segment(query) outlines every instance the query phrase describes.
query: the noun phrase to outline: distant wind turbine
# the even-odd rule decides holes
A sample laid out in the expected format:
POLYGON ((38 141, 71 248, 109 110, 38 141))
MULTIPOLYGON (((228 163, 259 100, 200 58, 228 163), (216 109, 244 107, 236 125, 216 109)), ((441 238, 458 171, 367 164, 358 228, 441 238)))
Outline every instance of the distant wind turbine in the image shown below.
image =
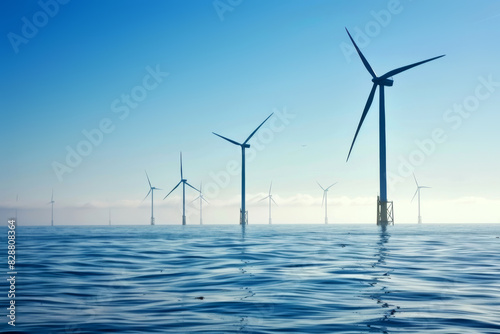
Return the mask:
POLYGON ((243 143, 240 143, 225 137, 213 132, 213 134, 221 138, 226 140, 231 143, 241 147, 242 151, 242 169, 241 190, 241 198, 240 221, 240 225, 244 225, 248 224, 248 214, 246 210, 245 195, 245 148, 250 148, 248 142, 251 138, 258 130, 273 114, 273 113, 267 117, 250 135, 243 143))
POLYGON ((203 201, 205 201, 208 205, 209 203, 204 197, 202 191, 202 183, 200 183, 200 189, 199 196, 195 198, 192 202, 193 202, 199 199, 200 201, 200 225, 203 225, 202 212, 203 201))
POLYGON ((372 103, 377 86, 379 87, 379 153, 380 175, 380 197, 378 201, 377 225, 386 225, 393 222, 392 202, 388 202, 387 197, 386 162, 386 141, 385 118, 385 103, 384 86, 393 86, 393 81, 392 76, 398 74, 414 67, 439 58, 445 55, 439 56, 398 68, 390 71, 383 75, 378 77, 354 41, 347 29, 346 30, 359 56, 365 67, 372 77, 373 85, 366 103, 351 146, 349 152, 347 159, 348 160, 360 129, 372 103))
POLYGON ((182 151, 180 154, 180 167, 181 179, 177 185, 163 198, 166 199, 182 182, 183 186, 183 197, 182 201, 183 207, 182 221, 182 225, 186 225, 185 206, 185 186, 187 185, 198 192, 201 192, 186 181, 188 180, 183 178, 182 158, 182 151))
POLYGON ((269 224, 272 224, 271 210, 272 204, 271 202, 274 202, 274 204, 278 205, 274 200, 272 197, 271 191, 272 185, 272 181, 269 190, 269 195, 261 199, 260 201, 262 201, 266 199, 269 199, 269 224))
POLYGON ((422 222, 420 207, 420 189, 426 188, 430 188, 432 187, 423 186, 419 186, 419 185, 416 178, 414 174, 413 173, 414 178, 417 188, 415 193, 411 200, 412 202, 418 192, 418 223, 421 224, 422 222))
POLYGON ((54 226, 53 217, 53 209, 55 201, 54 202, 53 193, 53 188, 52 190, 51 201, 48 203, 46 204, 51 204, 51 226, 54 226))
POLYGON ((323 188, 317 181, 317 183, 323 191, 323 195, 322 206, 325 205, 325 224, 328 224, 328 217, 327 213, 328 201, 328 191, 331 187, 337 183, 338 182, 336 182, 328 187, 327 188, 323 188))
MULTIPOLYGON (((154 191, 157 190, 162 190, 159 188, 153 187, 151 183, 148 175, 146 171, 145 171, 150 189, 149 191, 143 200, 144 201, 149 195, 151 192, 151 225, 155 225, 154 210, 154 191)), ((111 226, 111 218, 109 218, 109 222, 111 226)))

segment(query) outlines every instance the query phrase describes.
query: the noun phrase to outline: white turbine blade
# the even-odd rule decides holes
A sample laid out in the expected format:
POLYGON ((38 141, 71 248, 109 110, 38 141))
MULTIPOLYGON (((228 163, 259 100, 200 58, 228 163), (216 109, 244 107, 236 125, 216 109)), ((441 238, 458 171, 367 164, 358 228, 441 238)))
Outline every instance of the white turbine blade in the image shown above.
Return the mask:
POLYGON ((334 183, 327 188, 325 189, 328 190, 333 186, 339 182, 336 182, 334 183))
POLYGON ((183 175, 182 160, 182 152, 180 152, 180 167, 181 179, 183 179, 183 175))
POLYGON ((323 206, 325 200, 326 192, 325 190, 323 194, 322 205, 320 206, 323 206))
POLYGON ((271 182, 269 190, 269 195, 271 195, 272 183, 273 182, 271 182))
POLYGON ((414 173, 413 174, 413 175, 415 182, 417 186, 418 188, 419 186, 417 180, 414 173))
POLYGON ((53 202, 53 189, 52 189, 51 202, 53 202))
POLYGON ((167 195, 163 198, 166 199, 182 182, 182 179, 167 195))
POLYGON ((200 191, 191 185, 186 181, 185 183, 190 187, 200 193, 202 193, 200 191))
POLYGON ((255 129, 245 141, 243 144, 244 146, 251 138, 265 122, 274 114, 272 112, 271 115, 270 115, 255 129))
POLYGON ((147 171, 145 171, 147 178, 150 188, 152 188, 152 187, 149 177, 147 173, 147 171))
POLYGON ((319 183, 318 181, 317 183, 324 192, 325 190, 319 183))
POLYGON ((430 188, 432 187, 424 186, 419 186, 419 188, 430 188))
POLYGON ((270 197, 271 196, 267 196, 259 200, 259 202, 264 200, 270 197))
POLYGON ((149 195, 152 191, 152 189, 151 187, 149 191, 142 201, 144 201, 149 195))
POLYGON ((203 196, 202 194, 201 196, 202 200, 206 202, 208 204, 210 204, 203 196))
POLYGON ((191 201, 191 203, 197 200, 201 197, 201 195, 197 197, 191 201))
POLYGON ((273 198, 271 196, 272 203, 273 201, 275 205, 276 204, 278 206, 279 206, 273 198))
POLYGON ((232 143, 236 145, 240 146, 243 145, 235 141, 220 135, 214 132, 211 132, 215 135, 232 143))
POLYGON ((417 194, 419 189, 417 187, 417 189, 413 197, 412 198, 411 202, 412 202, 417 194))

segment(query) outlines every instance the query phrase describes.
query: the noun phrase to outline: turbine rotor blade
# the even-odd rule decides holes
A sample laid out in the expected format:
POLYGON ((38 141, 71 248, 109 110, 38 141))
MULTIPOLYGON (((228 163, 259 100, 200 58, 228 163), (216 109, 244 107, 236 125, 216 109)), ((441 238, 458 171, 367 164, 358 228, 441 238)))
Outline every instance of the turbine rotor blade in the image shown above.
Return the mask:
POLYGON ((182 182, 182 179, 167 195, 163 198, 166 199, 182 182))
POLYGON ((419 188, 430 188, 432 187, 424 186, 419 186, 419 188))
POLYGON ((251 138, 265 122, 274 114, 272 112, 259 126, 255 129, 245 141, 243 144, 244 146, 251 138))
POLYGON ((417 186, 418 188, 419 186, 417 180, 414 173, 413 174, 413 175, 415 182, 417 186))
POLYGON ((186 181, 185 184, 187 185, 198 192, 201 193, 200 191, 191 185, 186 181))
POLYGON ((211 204, 202 196, 201 195, 202 200, 204 200, 207 204, 211 204))
POLYGON ((422 61, 408 65, 392 70, 388 72, 379 78, 381 80, 383 80, 393 76, 407 70, 430 61, 431 61, 442 57, 446 55, 442 55, 435 57, 422 61))
POLYGON ((211 132, 215 135, 232 143, 239 146, 241 146, 243 145, 235 141, 220 135, 214 132, 211 132))
POLYGON ((143 200, 141 201, 144 201, 149 195, 152 191, 151 187, 149 191, 143 200))
POLYGON ((325 189, 328 190, 333 186, 339 182, 336 182, 334 183, 327 188, 325 189))
POLYGON ((180 152, 180 167, 181 179, 183 179, 183 175, 182 162, 182 152, 180 152))
POLYGON ((411 203, 417 194, 419 190, 418 187, 413 197, 412 198, 411 203))
POLYGON ((271 196, 267 196, 259 200, 259 202, 264 200, 270 197, 271 196))
POLYGON ((376 78, 376 75, 374 71, 371 67, 370 65, 354 41, 349 32, 347 29, 348 28, 345 28, 355 48, 363 63, 365 67, 372 76, 372 78, 376 78))
POLYGON ((279 206, 272 197, 271 198, 271 199, 274 203, 275 204, 278 206, 279 206))
POLYGON ((323 206, 325 200, 326 192, 325 190, 323 194, 322 205, 320 206, 323 206))
POLYGON ((197 197, 191 201, 191 203, 199 199, 201 197, 199 196, 197 197))
POLYGON ((271 195, 272 183, 273 182, 271 182, 269 190, 269 195, 271 195))
POLYGON ((320 186, 320 188, 324 191, 326 190, 320 185, 318 181, 317 182, 318 186, 320 186))
POLYGON ((150 180, 146 171, 145 171, 147 178, 150 188, 152 188, 152 186, 150 180))
POLYGON ((364 109, 359 123, 352 143, 349 152, 346 162, 348 161, 352 150, 356 139, 362 125, 369 109, 373 101, 374 95, 377 87, 378 86, 374 83, 371 90, 366 104, 364 109))

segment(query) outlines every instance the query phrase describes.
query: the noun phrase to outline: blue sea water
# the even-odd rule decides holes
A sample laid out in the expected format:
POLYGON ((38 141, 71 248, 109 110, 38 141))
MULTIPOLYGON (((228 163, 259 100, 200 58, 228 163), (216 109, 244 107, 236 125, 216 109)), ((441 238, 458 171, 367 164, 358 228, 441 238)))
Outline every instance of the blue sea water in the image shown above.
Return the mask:
MULTIPOLYGON (((185 226, 17 227, 16 327, 7 326, 7 283, 2 282, 2 331, 25 333, 323 333, 500 333, 500 225, 471 224, 467 225, 395 225, 383 230, 375 225, 250 225, 243 229, 239 226, 185 226)), ((1 228, 0 244, 7 245, 7 229, 1 228)))

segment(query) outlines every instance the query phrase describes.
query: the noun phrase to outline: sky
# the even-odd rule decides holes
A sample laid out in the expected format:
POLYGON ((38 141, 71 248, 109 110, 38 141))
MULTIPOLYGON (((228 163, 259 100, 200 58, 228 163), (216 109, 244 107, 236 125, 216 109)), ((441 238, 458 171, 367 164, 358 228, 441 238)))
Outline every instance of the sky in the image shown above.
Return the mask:
MULTIPOLYGON (((443 54, 444 57, 394 76, 394 86, 385 88, 387 144, 388 199, 394 201, 395 223, 417 223, 414 173, 420 185, 432 187, 422 190, 421 206, 423 223, 500 223, 500 158, 498 146, 500 142, 500 70, 499 66, 500 2, 493 0, 471 1, 389 0, 380 1, 266 0, 73 1, 63 0, 19 1, 10 0, 0 2, 1 43, 0 219, 5 222, 18 211, 19 225, 50 225, 50 199, 54 189, 54 225, 84 225, 107 224, 110 211, 112 224, 149 225, 151 204, 145 170, 159 191, 155 192, 155 218, 158 225, 181 224, 181 188, 162 199, 180 181, 179 154, 182 150, 184 177, 196 188, 202 183, 208 205, 203 206, 204 224, 237 224, 239 219, 241 149, 213 135, 213 131, 241 143, 270 113, 275 113, 248 143, 246 171, 249 224, 268 223, 268 201, 261 201, 273 183, 273 223, 324 223, 321 186, 338 182, 328 193, 329 223, 376 223, 376 198, 379 192, 378 141, 378 96, 374 101, 361 130, 348 163, 346 157, 372 84, 371 78, 353 48, 345 30, 346 26, 378 76, 398 67, 443 54)), ((186 189, 187 224, 199 224, 198 202, 190 203, 198 195, 190 188, 186 189)))

